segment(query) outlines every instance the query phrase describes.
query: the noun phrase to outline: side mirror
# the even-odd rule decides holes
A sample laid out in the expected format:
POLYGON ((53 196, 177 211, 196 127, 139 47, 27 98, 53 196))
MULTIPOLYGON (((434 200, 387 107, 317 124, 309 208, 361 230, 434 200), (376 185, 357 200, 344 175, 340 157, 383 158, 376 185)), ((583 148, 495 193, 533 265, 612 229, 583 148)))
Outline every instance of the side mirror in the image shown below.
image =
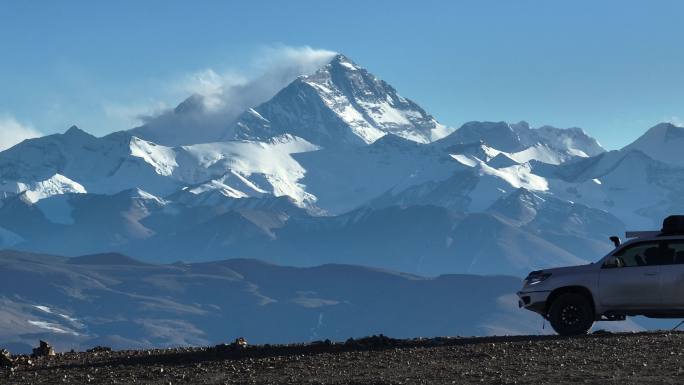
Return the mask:
POLYGON ((617 268, 624 267, 624 263, 623 261, 620 257, 612 256, 611 256, 604 262, 603 267, 604 268, 617 268))
POLYGON ((612 241, 615 247, 616 248, 617 248, 621 245, 621 241, 619 237, 615 236, 611 236, 609 239, 612 241))

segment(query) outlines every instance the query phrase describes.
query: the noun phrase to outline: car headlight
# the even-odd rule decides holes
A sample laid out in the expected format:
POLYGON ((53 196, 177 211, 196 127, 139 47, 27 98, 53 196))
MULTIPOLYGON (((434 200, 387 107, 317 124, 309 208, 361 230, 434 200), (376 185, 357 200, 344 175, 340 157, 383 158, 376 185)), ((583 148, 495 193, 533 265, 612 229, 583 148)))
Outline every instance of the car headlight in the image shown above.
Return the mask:
POLYGON ((538 284, 544 281, 550 277, 551 273, 539 271, 533 271, 526 277, 524 281, 525 285, 531 286, 534 285, 538 284))

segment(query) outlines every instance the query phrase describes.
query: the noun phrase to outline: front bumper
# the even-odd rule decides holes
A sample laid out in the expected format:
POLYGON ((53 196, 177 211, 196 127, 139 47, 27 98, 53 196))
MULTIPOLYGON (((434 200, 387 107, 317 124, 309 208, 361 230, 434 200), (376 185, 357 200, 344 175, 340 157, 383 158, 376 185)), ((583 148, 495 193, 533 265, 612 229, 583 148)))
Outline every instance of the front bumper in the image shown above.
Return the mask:
POLYGON ((517 293, 519 299, 519 303, 518 301, 519 308, 524 308, 528 310, 533 311, 542 315, 545 316, 546 310, 546 301, 551 292, 549 291, 521 291, 517 293))

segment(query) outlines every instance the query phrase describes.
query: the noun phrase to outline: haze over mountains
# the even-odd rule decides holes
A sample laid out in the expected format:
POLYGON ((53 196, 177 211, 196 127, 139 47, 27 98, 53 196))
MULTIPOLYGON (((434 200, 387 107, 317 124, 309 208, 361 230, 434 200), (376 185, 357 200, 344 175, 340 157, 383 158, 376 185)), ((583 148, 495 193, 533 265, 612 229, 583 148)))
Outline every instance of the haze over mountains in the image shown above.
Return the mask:
MULTIPOLYGON (((502 274, 521 276, 533 269, 594 261, 612 248, 606 237, 631 229, 655 229, 664 216, 683 209, 684 165, 678 152, 684 129, 667 123, 659 124, 623 150, 606 152, 595 139, 579 128, 531 127, 526 123, 470 122, 457 129, 442 125, 424 109, 345 56, 339 55, 313 73, 302 75, 265 102, 247 109, 234 120, 212 125, 207 143, 176 143, 162 138, 186 138, 188 133, 161 132, 165 126, 158 123, 97 138, 73 126, 64 133, 28 140, 0 153, 0 247, 75 256, 103 252, 122 252, 147 262, 202 261, 232 258, 256 258, 288 265, 307 266, 325 263, 351 263, 429 275, 448 273, 502 274)), ((171 112, 176 115, 205 113, 201 95, 193 95, 171 112)), ((202 133, 202 125, 188 128, 202 133)))

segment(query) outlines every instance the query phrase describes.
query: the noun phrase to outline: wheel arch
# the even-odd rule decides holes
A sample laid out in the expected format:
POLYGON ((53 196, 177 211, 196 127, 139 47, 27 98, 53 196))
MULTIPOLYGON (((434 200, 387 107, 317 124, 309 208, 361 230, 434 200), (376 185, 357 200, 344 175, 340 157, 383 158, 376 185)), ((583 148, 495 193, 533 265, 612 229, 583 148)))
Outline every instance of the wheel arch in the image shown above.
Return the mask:
POLYGON ((546 300, 544 317, 546 317, 550 309, 552 303, 560 296, 567 293, 572 293, 579 294, 585 297, 590 301, 591 307, 594 312, 595 319, 597 310, 595 301, 591 290, 584 286, 578 285, 571 285, 557 288, 552 291, 546 300))

